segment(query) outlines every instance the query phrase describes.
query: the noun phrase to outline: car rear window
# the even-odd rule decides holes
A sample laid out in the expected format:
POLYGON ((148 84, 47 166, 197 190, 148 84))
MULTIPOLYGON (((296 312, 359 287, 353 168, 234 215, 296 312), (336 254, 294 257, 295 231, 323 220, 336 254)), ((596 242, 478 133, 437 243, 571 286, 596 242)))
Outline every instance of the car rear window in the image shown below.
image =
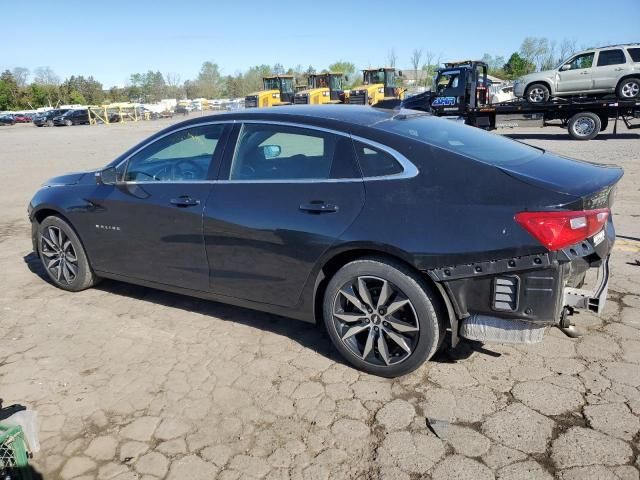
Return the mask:
POLYGON ((373 127, 393 132, 455 153, 460 154, 491 165, 515 165, 529 162, 541 156, 544 151, 510 139, 450 120, 437 118, 426 115, 400 119, 392 119, 378 123, 373 127))
POLYGON ((640 48, 629 48, 628 51, 631 57, 634 62, 640 62, 640 48))

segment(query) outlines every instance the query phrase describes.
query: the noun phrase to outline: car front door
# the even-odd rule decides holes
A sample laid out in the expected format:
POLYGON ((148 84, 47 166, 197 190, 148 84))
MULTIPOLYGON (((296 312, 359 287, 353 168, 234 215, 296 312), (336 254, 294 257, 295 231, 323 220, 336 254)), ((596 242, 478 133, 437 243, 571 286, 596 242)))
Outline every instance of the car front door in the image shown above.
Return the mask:
POLYGON ((292 307, 298 303, 302 290, 318 260, 357 217, 364 203, 364 186, 355 158, 353 143, 348 135, 292 125, 248 122, 236 127, 237 143, 221 169, 221 179, 214 187, 205 209, 204 228, 208 258, 211 272, 211 289, 214 293, 256 302, 292 307))
POLYGON ((211 178, 219 164, 229 127, 224 124, 205 124, 181 129, 157 138, 132 155, 118 167, 122 179, 115 185, 99 185, 90 200, 95 207, 91 225, 86 230, 91 232, 89 255, 93 266, 97 270, 122 275, 133 278, 202 291, 208 288, 208 269, 203 237, 202 222, 204 206, 212 186, 211 178))
POLYGON ((557 92, 562 93, 583 92, 588 91, 593 89, 593 62, 595 53, 593 52, 577 55, 562 65, 558 71, 557 92))
POLYGON ((603 91, 614 91, 617 85, 619 78, 622 76, 625 69, 626 57, 622 49, 612 49, 610 50, 603 50, 599 52, 597 57, 593 75, 594 81, 594 90, 603 91))

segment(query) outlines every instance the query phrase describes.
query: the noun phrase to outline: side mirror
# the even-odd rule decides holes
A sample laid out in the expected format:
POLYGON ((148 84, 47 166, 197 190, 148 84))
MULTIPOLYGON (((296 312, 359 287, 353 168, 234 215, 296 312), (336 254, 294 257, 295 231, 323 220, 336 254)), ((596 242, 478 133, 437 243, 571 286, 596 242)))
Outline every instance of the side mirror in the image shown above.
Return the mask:
POLYGON ((115 167, 108 167, 95 173, 96 181, 97 184, 108 185, 114 185, 118 182, 118 177, 117 172, 115 167))
POLYGON ((398 71, 398 76, 401 77, 403 76, 403 72, 402 71, 398 71))
POLYGON ((262 148, 265 159, 271 159, 279 157, 281 153, 281 147, 278 145, 263 145, 262 148))
POLYGON ((560 70, 563 71, 569 70, 571 69, 571 65, 569 64, 565 64, 561 66, 560 70))
POLYGON ((351 81, 349 80, 349 76, 347 75, 344 76, 344 81, 347 82, 351 81))

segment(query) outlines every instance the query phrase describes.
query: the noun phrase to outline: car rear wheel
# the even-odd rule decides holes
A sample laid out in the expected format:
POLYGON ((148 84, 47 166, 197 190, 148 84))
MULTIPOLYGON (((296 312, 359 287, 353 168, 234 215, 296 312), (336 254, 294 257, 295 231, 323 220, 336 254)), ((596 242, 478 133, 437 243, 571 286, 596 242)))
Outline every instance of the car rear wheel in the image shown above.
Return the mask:
POLYGON ((540 103, 545 102, 549 100, 550 94, 548 87, 545 85, 540 83, 536 83, 527 87, 525 92, 525 96, 526 100, 530 103, 540 103))
POLYGON ((325 325, 335 347, 355 367, 372 374, 388 377, 395 377, 409 373, 433 356, 444 337, 444 321, 437 312, 437 301, 434 293, 419 275, 400 263, 380 258, 364 258, 346 264, 331 279, 325 292, 323 309, 325 325))
POLYGON ((70 291, 80 291, 95 285, 97 278, 90 267, 85 251, 79 238, 71 226, 58 216, 51 216, 44 219, 40 224, 38 230, 38 252, 44 268, 48 276, 57 287, 70 291))
POLYGON ((568 122, 568 130, 571 137, 577 140, 589 140, 595 138, 601 130, 601 120, 599 116, 591 112, 580 112, 571 117, 568 122))
POLYGON ((622 81, 618 86, 617 93, 618 97, 625 98, 636 98, 640 97, 640 78, 629 78, 622 81))

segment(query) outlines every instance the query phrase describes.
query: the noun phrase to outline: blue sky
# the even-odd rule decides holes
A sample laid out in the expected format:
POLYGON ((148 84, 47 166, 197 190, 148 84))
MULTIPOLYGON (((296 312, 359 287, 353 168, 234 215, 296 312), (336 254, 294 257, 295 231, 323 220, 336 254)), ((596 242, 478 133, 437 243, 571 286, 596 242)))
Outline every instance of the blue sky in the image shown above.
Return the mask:
POLYGON ((560 41, 564 38, 574 39, 580 47, 614 43, 640 41, 640 0, 583 0, 578 3, 561 0, 509 1, 455 1, 401 0, 397 2, 352 0, 307 2, 301 0, 257 1, 229 0, 133 1, 30 1, 0 0, 3 40, 0 44, 0 68, 49 66, 62 78, 72 75, 92 75, 106 86, 124 85, 130 74, 150 70, 179 73, 183 81, 195 77, 203 61, 212 60, 219 64, 223 74, 231 74, 257 64, 312 65, 319 70, 339 59, 352 61, 359 67, 384 64, 390 49, 395 48, 399 68, 408 68, 414 47, 432 51, 443 60, 481 57, 485 52, 507 57, 517 49, 525 36, 542 36, 560 41))

